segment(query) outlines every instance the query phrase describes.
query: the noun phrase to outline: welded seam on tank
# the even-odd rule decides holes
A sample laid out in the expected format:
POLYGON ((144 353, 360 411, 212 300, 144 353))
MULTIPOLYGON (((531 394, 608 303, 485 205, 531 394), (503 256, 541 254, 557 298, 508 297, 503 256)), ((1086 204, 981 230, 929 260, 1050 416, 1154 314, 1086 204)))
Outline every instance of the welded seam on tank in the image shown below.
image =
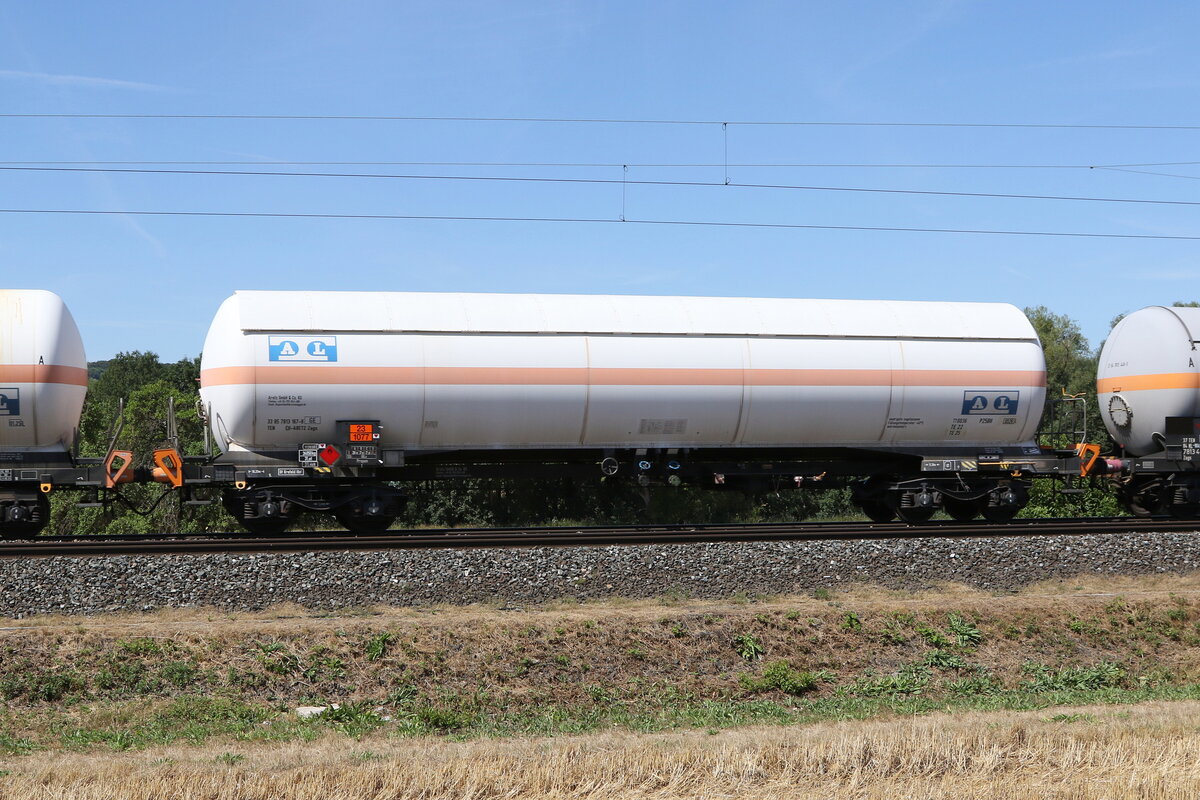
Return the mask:
POLYGON ((887 386, 1032 386, 1045 386, 1045 371, 1014 370, 769 369, 765 368, 747 369, 520 367, 363 367, 328 365, 324 366, 218 367, 201 371, 202 387, 258 384, 501 385, 614 386, 742 386, 771 387, 844 386, 882 387, 887 386))
POLYGON ((1178 389, 1200 389, 1200 373, 1192 372, 1183 372, 1179 373, 1170 373, 1135 375, 1097 379, 1096 385, 1099 393, 1127 391, 1178 389))
POLYGON ((18 365, 0 365, 0 383, 53 384, 62 384, 86 387, 88 382, 88 375, 87 370, 83 368, 58 365, 32 364, 18 365))

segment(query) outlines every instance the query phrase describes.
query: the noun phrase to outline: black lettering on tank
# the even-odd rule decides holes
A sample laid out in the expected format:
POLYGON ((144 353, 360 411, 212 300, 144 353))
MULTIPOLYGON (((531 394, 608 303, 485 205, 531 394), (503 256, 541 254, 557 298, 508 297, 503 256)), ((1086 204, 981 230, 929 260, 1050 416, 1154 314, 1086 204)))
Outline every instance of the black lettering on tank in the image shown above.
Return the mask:
POLYGON ((40 365, 44 365, 44 356, 39 356, 39 359, 38 364, 40 365))

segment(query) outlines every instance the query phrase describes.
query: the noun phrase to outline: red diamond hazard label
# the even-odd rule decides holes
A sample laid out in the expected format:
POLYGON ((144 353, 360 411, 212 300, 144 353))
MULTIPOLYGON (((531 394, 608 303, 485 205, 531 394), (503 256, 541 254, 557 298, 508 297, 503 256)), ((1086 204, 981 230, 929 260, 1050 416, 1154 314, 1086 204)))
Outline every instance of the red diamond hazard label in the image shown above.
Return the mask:
POLYGON ((327 466, 332 467, 340 458, 340 454, 337 449, 328 445, 319 452, 318 456, 327 466))

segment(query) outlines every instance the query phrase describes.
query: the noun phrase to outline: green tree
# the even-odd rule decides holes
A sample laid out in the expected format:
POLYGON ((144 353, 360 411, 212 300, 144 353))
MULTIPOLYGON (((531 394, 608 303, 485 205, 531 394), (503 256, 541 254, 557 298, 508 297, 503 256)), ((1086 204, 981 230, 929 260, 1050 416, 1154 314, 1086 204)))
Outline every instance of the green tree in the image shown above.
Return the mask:
MULTIPOLYGON (((1095 379, 1098 357, 1074 320, 1065 315, 1055 314, 1043 306, 1024 309, 1041 341, 1047 365, 1047 398, 1042 421, 1042 443, 1061 448, 1071 448, 1085 441, 1099 443, 1105 450, 1112 445, 1102 424, 1095 392, 1095 379), (1068 402, 1071 397, 1079 398, 1080 402, 1068 402)), ((1064 495, 1057 492, 1062 485, 1050 480, 1034 481, 1030 494, 1030 504, 1022 513, 1022 517, 1110 515, 1120 513, 1115 499, 1105 483, 1089 479, 1082 494, 1064 495)))
MULTIPOLYGON (((184 456, 202 454, 204 430, 198 414, 199 358, 187 359, 163 364, 155 353, 132 352, 122 353, 107 361, 89 363, 90 380, 80 425, 80 455, 87 457, 105 457, 121 402, 125 401, 122 428, 115 447, 133 452, 136 466, 150 469, 154 450, 168 445, 167 414, 169 397, 175 399, 180 450, 184 456)), ((219 505, 190 507, 183 513, 178 492, 168 493, 164 485, 151 483, 142 485, 126 484, 121 487, 120 498, 105 508, 79 508, 76 504, 83 497, 73 492, 56 492, 52 499, 51 533, 95 533, 168 532, 233 528, 234 523, 219 505)))

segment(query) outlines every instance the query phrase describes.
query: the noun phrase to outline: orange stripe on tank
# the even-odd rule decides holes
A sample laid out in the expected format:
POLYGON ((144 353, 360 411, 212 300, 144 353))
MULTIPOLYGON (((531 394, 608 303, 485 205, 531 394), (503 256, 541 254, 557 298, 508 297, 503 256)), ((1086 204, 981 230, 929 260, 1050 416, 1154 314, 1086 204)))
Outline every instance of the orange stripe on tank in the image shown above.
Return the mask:
POLYGON ((60 384, 86 387, 88 383, 88 374, 86 369, 59 365, 31 364, 25 365, 0 365, 0 384, 60 384))
POLYGON ((1129 391, 1175 389, 1200 389, 1200 373, 1186 372, 1184 373, 1168 373, 1141 375, 1136 375, 1098 379, 1096 383, 1098 393, 1129 391))
POLYGON ((413 367, 281 366, 223 367, 202 370, 200 383, 203 387, 256 384, 285 385, 561 385, 624 386, 629 385, 690 386, 911 386, 1040 387, 1045 385, 1045 373, 1041 371, 1007 370, 779 369, 628 368, 526 367, 413 367))

